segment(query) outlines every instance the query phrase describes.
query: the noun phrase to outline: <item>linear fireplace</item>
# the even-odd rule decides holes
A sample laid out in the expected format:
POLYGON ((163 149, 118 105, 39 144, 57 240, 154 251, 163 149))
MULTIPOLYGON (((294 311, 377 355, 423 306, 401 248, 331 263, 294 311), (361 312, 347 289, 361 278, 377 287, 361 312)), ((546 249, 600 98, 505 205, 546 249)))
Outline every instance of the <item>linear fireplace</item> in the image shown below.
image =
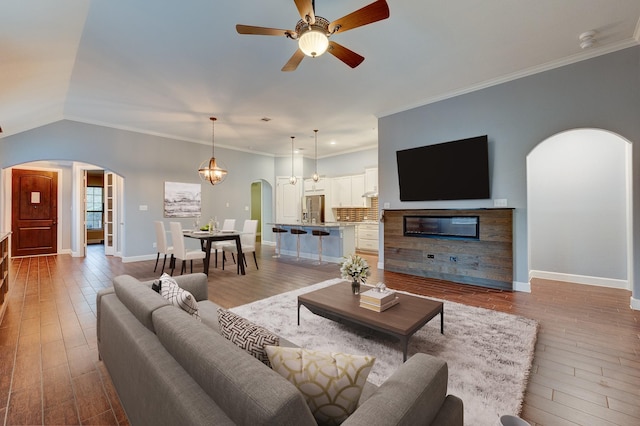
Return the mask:
POLYGON ((480 236, 479 229, 479 216, 403 216, 403 232, 404 236, 413 237, 439 238, 458 239, 465 239, 478 240, 480 236))

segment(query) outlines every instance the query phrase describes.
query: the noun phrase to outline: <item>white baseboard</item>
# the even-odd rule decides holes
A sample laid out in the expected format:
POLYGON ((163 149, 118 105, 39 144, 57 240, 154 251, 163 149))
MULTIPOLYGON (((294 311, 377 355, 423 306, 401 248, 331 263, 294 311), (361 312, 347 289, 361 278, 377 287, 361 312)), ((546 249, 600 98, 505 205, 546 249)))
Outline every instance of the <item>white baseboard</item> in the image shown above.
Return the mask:
POLYGON ((153 254, 151 255, 142 255, 138 256, 122 257, 122 262, 124 263, 139 262, 137 261, 155 260, 157 255, 158 254, 153 254))
POLYGON ((632 297, 630 299, 630 308, 634 310, 640 310, 640 299, 636 299, 632 297))
POLYGON ((512 287, 514 291, 531 293, 531 286, 529 282, 523 282, 513 281, 512 287))
POLYGON ((573 283, 598 286, 612 288, 628 290, 629 288, 629 284, 627 280, 611 279, 607 278, 578 275, 552 272, 531 270, 529 274, 529 279, 536 278, 569 282, 573 283))

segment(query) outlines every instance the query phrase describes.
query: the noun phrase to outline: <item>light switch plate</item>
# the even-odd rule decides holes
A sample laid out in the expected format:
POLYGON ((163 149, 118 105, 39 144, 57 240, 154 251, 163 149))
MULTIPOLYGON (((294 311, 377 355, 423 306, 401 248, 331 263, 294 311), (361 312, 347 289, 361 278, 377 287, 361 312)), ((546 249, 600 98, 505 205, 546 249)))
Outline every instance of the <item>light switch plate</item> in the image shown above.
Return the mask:
POLYGON ((507 199, 494 199, 494 207, 507 207, 507 199))

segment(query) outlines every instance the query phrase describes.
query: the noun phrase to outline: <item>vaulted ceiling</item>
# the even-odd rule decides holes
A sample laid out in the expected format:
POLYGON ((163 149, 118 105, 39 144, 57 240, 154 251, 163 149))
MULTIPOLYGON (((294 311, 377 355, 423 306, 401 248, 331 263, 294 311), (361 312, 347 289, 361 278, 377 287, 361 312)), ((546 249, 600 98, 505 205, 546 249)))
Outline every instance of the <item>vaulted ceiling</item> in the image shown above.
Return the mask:
MULTIPOLYGON (((296 146, 313 150, 313 129, 318 129, 319 157, 377 146, 377 118, 451 96, 634 45, 640 41, 640 0, 458 0, 388 0, 391 18, 332 36, 334 40, 367 58, 354 70, 330 55, 304 59, 295 72, 280 71, 297 48, 296 42, 287 38, 236 34, 236 23, 293 30, 300 17, 293 0, 186 0, 3 0, 0 11, 0 137, 5 137, 60 120, 68 119, 202 143, 211 143, 210 115, 216 116, 216 145, 283 156, 290 152, 290 136, 296 136, 296 146), (588 30, 596 30, 594 47, 582 50, 578 37, 588 30)), ((315 13, 331 21, 369 4, 372 0, 316 0, 315 13)))

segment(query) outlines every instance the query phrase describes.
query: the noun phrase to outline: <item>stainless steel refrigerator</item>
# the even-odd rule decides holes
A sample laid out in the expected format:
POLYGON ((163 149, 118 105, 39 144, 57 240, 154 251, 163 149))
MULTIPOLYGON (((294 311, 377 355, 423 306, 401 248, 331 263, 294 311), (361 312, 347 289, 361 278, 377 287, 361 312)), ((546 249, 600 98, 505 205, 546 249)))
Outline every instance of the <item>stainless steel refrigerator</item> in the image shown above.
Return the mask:
POLYGON ((311 196, 305 196, 305 203, 303 213, 303 222, 306 217, 306 223, 324 223, 325 219, 324 211, 325 203, 325 195, 313 195, 311 196))

